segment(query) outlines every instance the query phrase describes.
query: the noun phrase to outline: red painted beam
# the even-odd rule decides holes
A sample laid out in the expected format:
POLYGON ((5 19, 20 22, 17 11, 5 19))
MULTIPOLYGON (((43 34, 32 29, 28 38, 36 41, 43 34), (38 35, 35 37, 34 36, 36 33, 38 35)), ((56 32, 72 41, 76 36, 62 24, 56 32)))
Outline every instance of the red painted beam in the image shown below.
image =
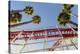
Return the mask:
MULTIPOLYGON (((58 29, 62 32, 66 32, 66 31, 70 32, 74 32, 70 29, 72 28, 57 28, 59 29, 56 28, 54 29, 45 29, 41 30, 29 31, 23 31, 22 36, 23 34, 23 38, 18 38, 15 40, 21 39, 19 40, 24 40, 22 39, 27 40, 28 40, 29 37, 26 35, 31 35, 33 31, 33 34, 41 33, 45 33, 45 31, 50 32, 59 32, 58 29), (24 36, 25 35, 27 36, 24 36)), ((21 31, 17 31, 15 32, 10 32, 10 40, 14 39, 16 35, 17 36, 21 31)), ((76 34, 62 34, 64 38, 70 38, 68 37, 79 36, 76 34)), ((58 34, 53 34, 51 35, 52 34, 48 35, 48 39, 49 38, 62 37, 58 34)), ((33 35, 36 36, 31 38, 31 39, 35 39, 33 40, 45 38, 45 36, 37 36, 33 35)), ((77 28, 73 28, 73 29, 77 31, 77 28)))
MULTIPOLYGON (((62 34, 64 38, 69 38, 74 37, 78 37, 78 35, 76 34, 62 34)), ((30 40, 32 40, 43 39, 46 37, 44 36, 33 36, 35 37, 31 37, 30 40)), ((47 36, 48 38, 52 38, 63 37, 61 36, 58 34, 59 35, 53 35, 47 36)), ((26 36, 27 37, 20 38, 15 39, 17 40, 28 40, 30 38, 26 36)), ((11 37, 10 40, 14 39, 14 37, 11 37)))
MULTIPOLYGON (((33 31, 35 33, 33 34, 40 33, 44 33, 45 31, 50 32, 58 32, 58 29, 45 29, 47 30, 42 30, 30 31, 23 31, 22 35, 25 35, 32 34, 33 31)), ((17 31, 15 32, 9 32, 10 36, 16 36, 22 31, 17 31)), ((72 31, 71 28, 66 28, 68 29, 63 28, 59 28, 61 32, 63 31, 64 32, 68 31, 72 31)), ((77 30, 75 27, 74 30, 77 30)))
MULTIPOLYGON (((32 32, 37 33, 41 32, 41 33, 45 31, 51 32, 49 31, 54 32, 58 32, 58 30, 59 29, 61 30, 59 31, 65 31, 63 32, 68 31, 72 31, 71 28, 60 28, 57 29, 57 28, 53 29, 47 29, 41 30, 29 31, 23 31, 23 34, 31 34, 32 32)), ((22 31, 17 31, 15 32, 9 32, 11 36, 13 34, 17 34, 22 31)), ((73 29, 77 31, 77 28, 73 28, 73 29)))

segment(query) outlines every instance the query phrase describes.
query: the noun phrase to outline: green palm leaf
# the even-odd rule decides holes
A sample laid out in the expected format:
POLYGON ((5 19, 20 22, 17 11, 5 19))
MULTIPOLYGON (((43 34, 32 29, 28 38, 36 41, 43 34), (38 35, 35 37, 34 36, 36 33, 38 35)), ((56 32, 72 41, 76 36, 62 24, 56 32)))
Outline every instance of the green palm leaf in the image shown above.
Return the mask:
POLYGON ((42 21, 41 20, 40 16, 37 15, 32 17, 33 21, 32 22, 36 24, 38 24, 42 21))
POLYGON ((21 21, 22 17, 22 15, 18 12, 14 12, 10 14, 10 22, 16 23, 21 21))
POLYGON ((33 8, 28 6, 26 8, 25 6, 24 12, 29 15, 32 15, 33 13, 33 8))

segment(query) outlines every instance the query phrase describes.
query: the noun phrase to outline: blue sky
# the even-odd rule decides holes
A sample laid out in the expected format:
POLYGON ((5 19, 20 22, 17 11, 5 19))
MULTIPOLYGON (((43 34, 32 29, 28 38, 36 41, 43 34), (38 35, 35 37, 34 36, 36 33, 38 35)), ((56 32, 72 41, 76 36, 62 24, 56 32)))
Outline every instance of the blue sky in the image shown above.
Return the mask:
MULTIPOLYGON (((63 6, 62 7, 63 4, 47 3, 42 3, 36 2, 38 3, 34 2, 20 1, 12 1, 11 4, 11 10, 21 10, 25 8, 27 6, 32 6, 34 10, 35 14, 34 12, 34 15, 39 15, 41 18, 41 23, 39 24, 35 24, 31 23, 20 26, 13 28, 11 29, 14 30, 29 30, 32 29, 30 30, 35 29, 33 30, 37 29, 40 29, 50 27, 55 27, 56 24, 58 24, 57 19, 57 17, 61 11, 63 6)), ((29 16, 23 12, 21 13, 23 17, 22 16, 22 21, 20 22, 29 21, 33 19, 31 17, 33 16, 29 16)), ((76 14, 78 13, 78 9, 77 11, 78 8, 76 4, 73 9, 72 7, 72 12, 76 14)), ((75 16, 72 16, 71 20, 77 23, 78 20, 77 19, 75 16)))

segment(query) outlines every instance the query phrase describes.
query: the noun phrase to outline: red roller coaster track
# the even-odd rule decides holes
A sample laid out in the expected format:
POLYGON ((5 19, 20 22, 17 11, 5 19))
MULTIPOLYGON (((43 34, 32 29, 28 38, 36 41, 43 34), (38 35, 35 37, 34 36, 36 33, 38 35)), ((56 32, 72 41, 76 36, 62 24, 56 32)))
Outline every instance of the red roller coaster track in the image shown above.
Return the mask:
MULTIPOLYGON (((46 29, 42 30, 28 31, 23 31, 20 37, 17 37, 16 40, 29 40, 27 39, 32 40, 42 39, 46 37, 44 36, 47 36, 49 38, 61 37, 61 36, 58 30, 59 29, 60 30, 64 38, 75 37, 79 36, 71 30, 71 28, 55 28, 53 29, 46 29), (31 37, 30 39, 28 38, 31 37)), ((10 32, 10 40, 12 40, 22 31, 17 31, 15 32, 10 32)), ((73 28, 76 32, 77 30, 77 28, 73 28)))

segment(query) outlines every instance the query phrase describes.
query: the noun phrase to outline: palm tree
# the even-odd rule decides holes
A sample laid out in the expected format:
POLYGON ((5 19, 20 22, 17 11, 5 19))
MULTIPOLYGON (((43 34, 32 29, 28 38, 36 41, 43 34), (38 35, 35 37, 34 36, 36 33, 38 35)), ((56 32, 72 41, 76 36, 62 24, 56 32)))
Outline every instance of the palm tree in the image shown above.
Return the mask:
POLYGON ((36 15, 37 16, 33 16, 32 18, 33 20, 31 21, 35 24, 39 24, 41 21, 41 20, 40 16, 36 15))
POLYGON ((23 8, 25 9, 23 10, 26 14, 31 15, 33 14, 33 8, 31 7, 25 7, 27 8, 23 8))
POLYGON ((32 15, 34 11, 32 7, 28 6, 27 6, 22 10, 14 10, 10 11, 10 13, 17 12, 24 12, 29 15, 32 15))
POLYGON ((78 26, 75 22, 71 21, 71 15, 68 14, 64 12, 62 14, 61 12, 57 19, 60 25, 64 25, 64 26, 68 23, 70 23, 76 26, 78 26))
POLYGON ((21 16, 20 12, 24 12, 29 15, 32 15, 33 13, 33 8, 29 6, 27 6, 22 10, 14 10, 10 11, 10 24, 14 24, 21 21, 22 17, 22 14, 21 16))
POLYGON ((61 11, 66 12, 70 15, 78 17, 76 14, 71 13, 71 9, 75 6, 71 4, 66 4, 62 5, 64 6, 63 10, 61 11))
POLYGON ((64 3, 64 8, 60 14, 59 15, 57 19, 60 25, 64 25, 64 26, 68 23, 70 23, 76 26, 78 26, 75 22, 71 21, 71 8, 75 5, 65 4, 64 3))
POLYGON ((71 10, 72 7, 73 9, 74 5, 70 4, 64 4, 63 7, 64 5, 64 9, 69 10, 71 10))
POLYGON ((14 13, 10 13, 10 23, 16 23, 21 21, 22 17, 22 15, 18 12, 12 12, 14 13))
POLYGON ((39 24, 41 21, 41 20, 40 16, 37 15, 32 17, 33 20, 32 20, 25 22, 12 25, 10 25, 10 27, 14 27, 26 24, 31 23, 39 24))

